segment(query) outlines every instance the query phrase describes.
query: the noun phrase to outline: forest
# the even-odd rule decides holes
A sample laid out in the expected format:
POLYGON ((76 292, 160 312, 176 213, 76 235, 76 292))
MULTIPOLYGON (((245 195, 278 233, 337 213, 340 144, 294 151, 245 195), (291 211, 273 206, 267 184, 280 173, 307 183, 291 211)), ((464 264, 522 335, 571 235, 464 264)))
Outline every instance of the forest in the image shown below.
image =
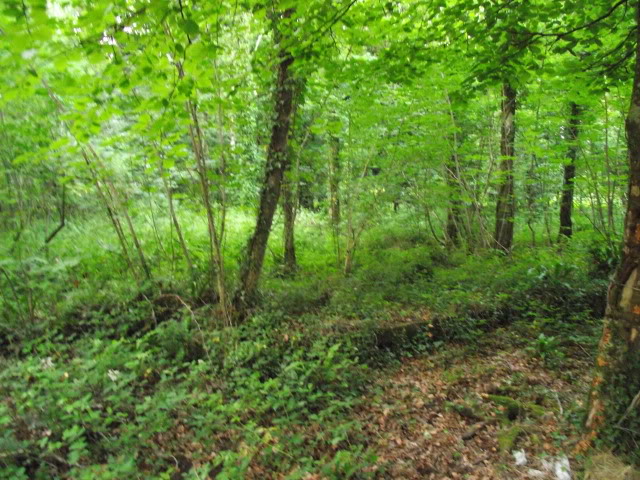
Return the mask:
POLYGON ((0 480, 223 479, 638 480, 640 470, 640 0, 0 0, 0 480))

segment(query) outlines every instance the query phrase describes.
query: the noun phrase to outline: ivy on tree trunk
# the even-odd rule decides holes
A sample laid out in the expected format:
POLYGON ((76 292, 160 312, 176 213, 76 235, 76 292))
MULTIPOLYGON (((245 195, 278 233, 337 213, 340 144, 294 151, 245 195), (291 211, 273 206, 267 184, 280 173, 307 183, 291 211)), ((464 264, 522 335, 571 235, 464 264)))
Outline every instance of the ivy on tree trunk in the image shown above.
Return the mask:
MULTIPOLYGON (((244 316, 247 308, 252 302, 255 296, 262 268, 264 257, 274 215, 279 200, 284 174, 287 170, 290 159, 288 152, 288 138, 294 105, 293 100, 295 87, 290 68, 294 60, 291 54, 285 49, 281 48, 279 54, 279 63, 277 69, 277 78, 275 92, 275 117, 268 149, 264 180, 262 184, 258 212, 254 231, 248 242, 240 268, 240 282, 234 295, 233 304, 237 314, 240 318, 244 316)), ((286 19, 292 15, 293 10, 288 10, 281 16, 286 19)), ((276 38, 281 42, 283 37, 278 31, 276 26, 276 38)))

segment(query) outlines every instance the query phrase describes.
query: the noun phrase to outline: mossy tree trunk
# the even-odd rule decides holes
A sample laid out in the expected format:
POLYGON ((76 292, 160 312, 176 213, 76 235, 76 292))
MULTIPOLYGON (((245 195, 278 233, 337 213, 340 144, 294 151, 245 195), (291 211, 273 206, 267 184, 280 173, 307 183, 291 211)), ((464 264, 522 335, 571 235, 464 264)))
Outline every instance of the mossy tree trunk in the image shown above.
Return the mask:
MULTIPOLYGON (((294 84, 290 68, 294 60, 289 52, 281 48, 279 55, 274 103, 275 117, 267 153, 267 160, 265 168, 265 176, 262 184, 258 212, 254 231, 248 242, 240 268, 239 284, 234 295, 233 304, 238 318, 244 318, 247 308, 253 301, 256 293, 275 211, 279 200, 284 174, 287 170, 290 159, 288 152, 288 139, 293 110, 294 84)), ((283 40, 276 23, 275 30, 275 40, 281 44, 283 40)), ((282 14, 278 22, 290 17, 294 11, 290 9, 282 14)))
MULTIPOLYGON (((631 103, 626 121, 626 125, 629 159, 629 175, 628 200, 624 228, 624 239, 621 262, 609 286, 606 314, 596 362, 596 369, 591 388, 588 417, 586 422, 587 432, 578 449, 583 450, 593 444, 594 440, 598 439, 636 456, 636 460, 640 460, 637 445, 640 438, 640 227, 640 29, 637 32, 635 73, 631 103)), ((636 20, 640 25, 640 0, 635 0, 636 20)))
POLYGON ((509 82, 505 82, 502 88, 502 111, 501 142, 500 146, 501 160, 499 170, 500 179, 499 179, 494 242, 494 247, 507 252, 511 250, 513 242, 515 207, 514 182, 513 168, 515 151, 515 121, 517 92, 509 82))

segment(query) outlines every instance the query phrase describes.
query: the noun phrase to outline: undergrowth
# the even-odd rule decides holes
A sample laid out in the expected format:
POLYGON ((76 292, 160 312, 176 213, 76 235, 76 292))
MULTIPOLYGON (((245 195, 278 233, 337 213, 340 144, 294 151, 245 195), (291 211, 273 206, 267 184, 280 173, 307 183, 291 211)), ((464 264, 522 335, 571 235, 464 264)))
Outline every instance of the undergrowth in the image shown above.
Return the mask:
MULTIPOLYGON (((372 376, 366 365, 378 365, 391 358, 443 348, 446 341, 474 344, 486 331, 517 322, 523 349, 553 368, 561 367, 564 357, 594 350, 611 264, 610 251, 578 240, 562 248, 517 249, 511 257, 489 252, 473 256, 439 246, 419 229, 395 225, 370 230, 363 238, 352 275, 342 275, 329 242, 317 233, 319 226, 307 221, 299 238, 317 246, 300 259, 300 270, 294 278, 283 275, 275 254, 268 261, 260 302, 247 322, 234 328, 219 325, 206 297, 206 258, 194 248, 199 277, 191 280, 177 261, 151 254, 151 262, 158 273, 154 284, 113 273, 125 268, 111 238, 105 237, 99 248, 82 241, 82 229, 70 229, 55 248, 35 254, 6 255, 2 265, 2 302, 0 356, 0 477, 16 479, 206 478, 207 474, 218 479, 271 478, 303 479, 309 473, 337 479, 375 477, 377 466, 368 441, 352 414, 372 376), (379 337, 399 325, 412 325, 393 352, 386 352, 379 337)), ((195 227, 184 232, 194 245, 206 245, 195 227)), ((178 247, 165 237, 164 249, 178 247)), ((243 216, 236 229, 249 224, 243 216)))

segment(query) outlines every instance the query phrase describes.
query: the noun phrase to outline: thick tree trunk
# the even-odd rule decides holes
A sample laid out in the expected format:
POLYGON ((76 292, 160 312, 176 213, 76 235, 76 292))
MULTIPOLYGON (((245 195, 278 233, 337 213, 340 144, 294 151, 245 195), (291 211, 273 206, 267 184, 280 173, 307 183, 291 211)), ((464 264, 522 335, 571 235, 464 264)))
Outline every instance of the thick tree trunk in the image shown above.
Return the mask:
POLYGON ((510 83, 506 82, 503 86, 501 141, 501 161, 499 169, 500 179, 496 209, 496 224, 494 240, 494 247, 507 252, 511 250, 513 242, 515 205, 513 166, 514 158, 516 101, 517 93, 510 83))
POLYGON ((564 166, 564 177, 560 208, 560 230, 559 232, 560 238, 565 237, 570 238, 573 232, 572 223, 572 217, 574 190, 574 181, 576 170, 576 162, 578 149, 577 142, 579 132, 580 118, 580 108, 575 102, 571 102, 571 110, 569 122, 568 134, 570 143, 567 155, 569 163, 564 166))
MULTIPOLYGON (((604 324, 590 397, 586 436, 579 446, 579 450, 585 450, 597 436, 626 452, 638 455, 637 443, 640 439, 640 336, 640 126, 640 30, 637 30, 635 75, 631 103, 626 122, 629 162, 629 176, 628 199, 624 230, 624 241, 621 262, 610 284, 604 324)), ((636 0, 636 21, 640 26, 640 0, 636 0)))
MULTIPOLYGON (((239 318, 244 316, 247 308, 253 300, 255 296, 274 215, 279 199, 284 173, 287 169, 289 160, 288 149, 288 138, 293 108, 294 84, 290 71, 290 67, 293 62, 293 57, 287 52, 281 49, 275 93, 275 120, 273 126, 267 154, 266 172, 261 191, 258 213, 254 232, 247 245, 245 255, 240 268, 240 283, 235 293, 233 303, 239 318)), ((290 16, 292 12, 288 11, 284 16, 290 16)))

